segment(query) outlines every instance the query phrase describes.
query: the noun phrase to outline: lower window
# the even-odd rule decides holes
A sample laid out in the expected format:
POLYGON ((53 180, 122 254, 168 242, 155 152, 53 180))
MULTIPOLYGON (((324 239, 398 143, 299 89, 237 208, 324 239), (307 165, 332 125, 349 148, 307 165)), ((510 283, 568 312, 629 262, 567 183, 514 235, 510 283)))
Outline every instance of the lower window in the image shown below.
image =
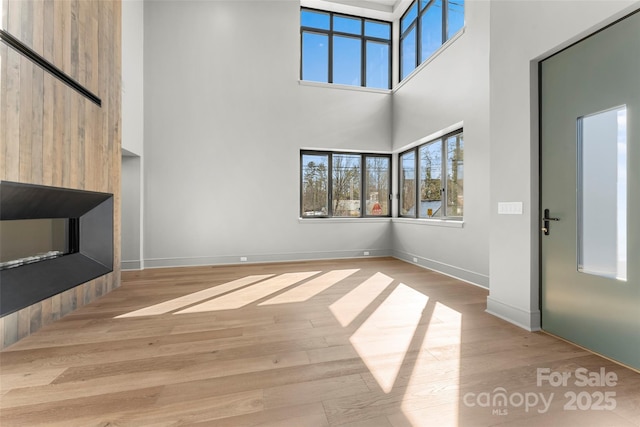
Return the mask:
POLYGON ((335 152, 302 150, 301 155, 301 218, 326 217, 387 217, 391 215, 390 199, 391 155, 335 152))
POLYGON ((400 210, 399 215, 404 217, 425 218, 446 218, 459 219, 463 218, 464 198, 464 166, 463 161, 464 155, 463 130, 459 130, 399 154, 400 173, 400 210))

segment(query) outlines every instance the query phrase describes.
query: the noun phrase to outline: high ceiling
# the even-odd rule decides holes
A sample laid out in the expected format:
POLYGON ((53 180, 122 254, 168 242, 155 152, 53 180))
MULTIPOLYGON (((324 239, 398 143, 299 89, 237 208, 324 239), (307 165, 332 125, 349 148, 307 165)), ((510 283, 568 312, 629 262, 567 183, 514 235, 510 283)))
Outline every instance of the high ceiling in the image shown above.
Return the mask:
POLYGON ((323 0, 328 1, 335 3, 340 3, 345 5, 382 11, 389 12, 393 12, 394 8, 397 4, 401 3, 401 0, 323 0))
POLYGON ((300 0, 303 6, 329 10, 345 13, 350 13, 356 15, 387 20, 391 20, 399 17, 413 0, 300 0))

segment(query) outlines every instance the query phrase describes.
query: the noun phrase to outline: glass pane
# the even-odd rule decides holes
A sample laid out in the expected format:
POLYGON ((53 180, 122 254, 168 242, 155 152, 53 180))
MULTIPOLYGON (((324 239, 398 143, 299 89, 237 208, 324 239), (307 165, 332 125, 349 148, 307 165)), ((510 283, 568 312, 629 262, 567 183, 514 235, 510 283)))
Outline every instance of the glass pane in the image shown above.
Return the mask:
POLYGON ((443 217, 442 199, 442 192, 443 188, 442 179, 442 141, 438 140, 429 144, 421 146, 419 150, 420 162, 420 201, 419 216, 423 218, 443 217))
POLYGON ((448 5, 448 14, 447 39, 451 38, 456 33, 464 26, 464 0, 449 0, 448 5))
POLYGON ((303 32, 302 41, 302 80, 322 82, 328 82, 328 36, 320 34, 307 32, 303 32))
POLYGON ((401 80, 408 76, 416 67, 416 30, 414 27, 401 41, 401 47, 400 51, 401 57, 401 80))
POLYGON ((328 213, 328 155, 302 154, 302 217, 309 217, 326 216, 328 213))
POLYGON ((627 146, 626 127, 627 113, 626 106, 583 117, 578 120, 578 270, 585 273, 627 281, 627 146))
POLYGON ((301 10, 301 26, 305 27, 309 27, 327 30, 331 29, 330 28, 330 17, 328 13, 317 12, 308 10, 301 10))
POLYGON ((389 44, 367 41, 366 46, 366 86, 369 87, 385 89, 389 89, 389 71, 390 65, 389 44))
POLYGON ((421 57, 420 62, 424 61, 432 55, 443 43, 442 36, 442 0, 437 0, 432 2, 424 13, 421 18, 421 57))
POLYGON ((355 18, 346 17, 334 15, 334 19, 333 23, 334 25, 333 30, 335 31, 348 33, 352 34, 361 35, 362 33, 362 23, 361 19, 355 18))
POLYGON ((371 156, 373 157, 366 157, 366 176, 365 174, 366 183, 365 187, 367 192, 365 195, 366 205, 366 215, 381 216, 386 216, 390 214, 389 198, 390 178, 390 159, 386 157, 371 156))
POLYGON ((391 39, 390 38, 390 32, 391 28, 390 24, 386 23, 377 22, 371 21, 365 21, 365 36, 379 38, 387 40, 391 39))
POLYGON ((406 14, 401 20, 401 34, 405 32, 408 27, 414 22, 417 16, 418 12, 418 10, 417 1, 412 4, 412 5, 408 10, 406 14))
POLYGON ((333 190, 332 194, 333 198, 333 216, 344 217, 356 217, 360 216, 360 190, 361 168, 361 156, 357 154, 334 154, 332 159, 333 163, 333 182, 332 180, 333 190))
POLYGON ((405 216, 415 216, 416 185, 415 162, 415 151, 411 151, 400 155, 400 162, 401 173, 400 180, 400 215, 405 216))
POLYGON ((464 156, 463 135, 459 134, 447 138, 447 199, 446 216, 451 217, 463 217, 464 196, 463 192, 464 182, 464 165, 463 160, 464 156))
POLYGON ((359 86, 361 85, 361 39, 348 37, 334 36, 333 41, 333 83, 340 84, 359 86))
POLYGON ((69 238, 68 219, 64 218, 42 219, 8 220, 0 221, 0 269, 15 267, 30 263, 63 255, 69 252, 69 238))

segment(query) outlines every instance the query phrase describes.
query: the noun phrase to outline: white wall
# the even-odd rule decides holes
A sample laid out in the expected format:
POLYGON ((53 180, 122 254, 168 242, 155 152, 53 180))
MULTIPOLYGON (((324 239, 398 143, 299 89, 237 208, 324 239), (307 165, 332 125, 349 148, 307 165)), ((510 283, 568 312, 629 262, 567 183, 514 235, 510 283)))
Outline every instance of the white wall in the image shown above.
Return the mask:
POLYGON ((144 87, 143 76, 144 60, 143 56, 144 48, 144 5, 143 0, 122 0, 122 148, 128 152, 139 156, 143 155, 144 125, 144 87))
POLYGON ((243 255, 250 261, 260 261, 359 256, 366 250, 372 255, 390 254, 390 220, 324 221, 299 221, 299 152, 301 148, 345 149, 368 151, 389 151, 391 124, 391 96, 387 93, 299 85, 299 1, 153 1, 144 3, 145 29, 144 73, 145 89, 145 189, 144 242, 146 267, 156 266, 237 263, 243 255))
POLYGON ((529 329, 538 329, 540 325, 539 304, 538 245, 541 224, 538 209, 538 137, 537 61, 552 54, 640 6, 638 1, 492 1, 491 9, 490 81, 491 85, 490 106, 491 139, 490 162, 491 211, 490 232, 490 293, 487 304, 488 311, 529 329), (497 215, 497 203, 506 201, 524 201, 524 215, 497 215))
POLYGON ((461 122, 464 126, 464 228, 441 227, 423 220, 400 221, 394 220, 392 233, 394 253, 397 257, 410 261, 417 258, 419 264, 462 278, 485 287, 489 286, 489 152, 490 148, 489 109, 489 30, 490 2, 471 1, 466 3, 464 33, 447 45, 434 57, 395 91, 393 99, 393 149, 400 152, 423 138, 461 122))
POLYGON ((141 235, 143 227, 142 219, 143 205, 142 176, 143 165, 144 129, 144 84, 143 80, 144 58, 144 4, 142 0, 123 0, 122 5, 122 149, 123 153, 122 164, 122 174, 121 227, 122 231, 121 242, 122 270, 143 268, 143 252, 141 235))
POLYGON ((638 1, 467 1, 465 32, 392 94, 299 85, 299 3, 295 1, 146 1, 144 9, 145 154, 144 159, 144 262, 149 266, 236 263, 241 255, 257 261, 357 256, 367 249, 372 255, 393 254, 485 286, 489 285, 488 311, 531 330, 539 327, 538 294, 538 208, 537 61, 631 10, 638 1), (465 215, 463 228, 436 227, 409 221, 299 221, 299 148, 349 149, 367 151, 401 151, 422 138, 461 122, 465 132, 465 215), (497 215, 497 202, 524 201, 524 215, 497 215))

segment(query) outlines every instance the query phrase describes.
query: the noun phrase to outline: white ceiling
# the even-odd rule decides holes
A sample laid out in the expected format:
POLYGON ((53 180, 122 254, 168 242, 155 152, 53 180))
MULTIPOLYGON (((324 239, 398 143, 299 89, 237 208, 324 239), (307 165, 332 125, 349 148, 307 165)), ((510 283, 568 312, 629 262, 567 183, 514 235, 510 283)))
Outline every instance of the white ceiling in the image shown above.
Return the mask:
POLYGON ((360 16, 388 20, 392 20, 400 16, 413 0, 301 0, 301 5, 337 12, 348 13, 360 16))

